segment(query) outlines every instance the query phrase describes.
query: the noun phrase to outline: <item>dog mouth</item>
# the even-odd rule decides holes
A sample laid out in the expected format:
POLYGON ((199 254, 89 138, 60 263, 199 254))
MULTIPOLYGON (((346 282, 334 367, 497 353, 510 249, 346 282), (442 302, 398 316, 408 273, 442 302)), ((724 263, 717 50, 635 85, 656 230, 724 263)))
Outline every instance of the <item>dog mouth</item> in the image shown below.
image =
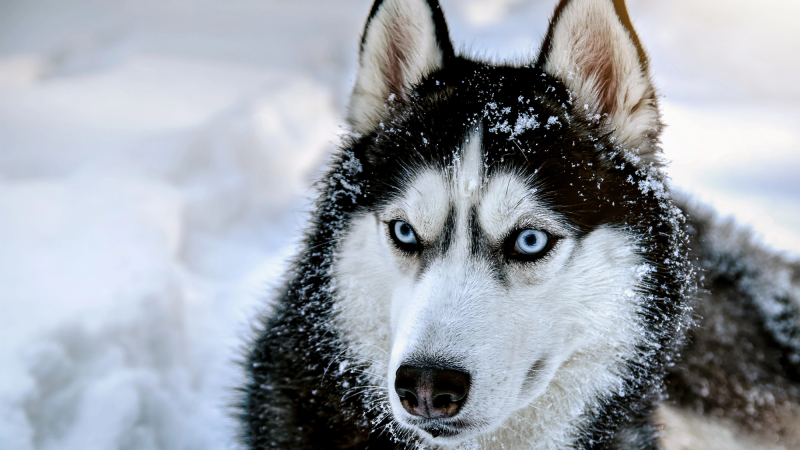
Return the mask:
POLYGON ((434 438, 440 438, 438 437, 447 438, 454 437, 460 434, 461 430, 454 429, 450 427, 441 426, 437 426, 425 427, 421 427, 421 431, 422 430, 430 435, 434 438))
POLYGON ((457 437, 460 435, 474 431, 475 427, 471 424, 460 420, 443 422, 445 421, 435 420, 414 421, 410 424, 434 438, 444 438, 444 439, 457 437))

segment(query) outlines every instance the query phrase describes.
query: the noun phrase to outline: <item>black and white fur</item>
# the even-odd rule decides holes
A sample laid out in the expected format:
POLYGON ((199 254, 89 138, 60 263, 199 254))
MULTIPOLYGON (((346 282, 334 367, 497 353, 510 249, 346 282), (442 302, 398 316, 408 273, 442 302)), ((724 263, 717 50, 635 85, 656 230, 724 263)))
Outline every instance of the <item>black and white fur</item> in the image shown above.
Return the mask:
POLYGON ((800 334, 798 330, 798 269, 756 248, 701 213, 685 218, 686 205, 673 199, 661 169, 658 138, 662 124, 645 54, 621 0, 561 0, 537 60, 528 64, 502 65, 471 60, 454 52, 441 8, 436 0, 377 0, 372 8, 361 45, 360 66, 348 116, 352 130, 325 179, 306 243, 248 355, 242 414, 244 443, 251 449, 396 449, 405 448, 568 449, 656 449, 671 442, 662 425, 677 427, 684 418, 710 413, 709 428, 738 422, 754 433, 790 441, 789 425, 770 427, 796 410, 800 334), (394 387, 399 368, 410 361, 469 373, 469 393, 454 418, 419 418, 405 410, 394 387), (521 230, 537 230, 548 235, 548 246, 536 257, 521 258, 511 247, 521 230), (391 228, 399 221, 412 226, 418 244, 411 250, 399 243, 391 228), (746 263, 745 253, 757 253, 770 264, 746 263), (707 282, 696 296, 700 271, 707 282), (691 314, 697 298, 701 315, 691 314))

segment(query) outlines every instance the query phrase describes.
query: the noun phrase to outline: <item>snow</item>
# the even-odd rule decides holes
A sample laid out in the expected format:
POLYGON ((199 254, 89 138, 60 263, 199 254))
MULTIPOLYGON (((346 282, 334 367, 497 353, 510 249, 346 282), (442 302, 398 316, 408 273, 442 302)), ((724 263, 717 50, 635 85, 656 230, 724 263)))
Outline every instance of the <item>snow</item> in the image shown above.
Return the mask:
MULTIPOLYGON (((0 5, 0 232, 0 437, 3 450, 216 449, 236 447, 236 424, 229 414, 241 372, 236 362, 252 316, 265 310, 271 290, 280 283, 285 260, 294 253, 314 190, 311 186, 337 142, 347 97, 353 81, 359 34, 370 7, 370 0, 250 1, 9 0, 0 5)), ((653 72, 661 92, 666 130, 663 140, 674 184, 754 228, 762 240, 774 248, 800 254, 800 151, 800 84, 800 60, 789 57, 800 44, 800 32, 792 25, 800 10, 792 0, 769 0, 756 6, 742 0, 678 0, 671 2, 630 1, 631 15, 652 58, 653 72)), ((543 32, 554 1, 443 0, 456 44, 500 58, 532 55, 543 32)), ((510 130, 540 126, 535 116, 519 116, 506 125, 510 130)), ((654 181, 646 187, 658 191, 664 187, 654 181)))
POLYGON ((514 127, 512 135, 519 135, 528 130, 532 130, 536 129, 541 124, 536 120, 537 116, 536 114, 520 114, 514 127))

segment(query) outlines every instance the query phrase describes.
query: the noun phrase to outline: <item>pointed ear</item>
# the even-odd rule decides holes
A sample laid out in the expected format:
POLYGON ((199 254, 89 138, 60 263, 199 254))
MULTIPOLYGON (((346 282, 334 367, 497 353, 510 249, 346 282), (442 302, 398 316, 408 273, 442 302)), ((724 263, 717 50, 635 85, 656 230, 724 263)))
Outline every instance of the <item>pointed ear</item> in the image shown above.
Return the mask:
POLYGON ((454 54, 448 31, 441 8, 437 0, 376 0, 364 31, 359 58, 360 67, 350 104, 348 120, 356 132, 365 134, 374 129, 386 114, 386 104, 390 98, 406 102, 413 87, 434 71, 441 69, 454 54))
POLYGON ((659 162, 658 137, 662 128, 657 102, 657 96, 649 74, 647 57, 631 24, 624 0, 561 0, 557 7, 544 41, 537 65, 550 75, 562 81, 576 96, 575 103, 576 112, 602 121, 619 143, 632 150, 646 162, 659 162))

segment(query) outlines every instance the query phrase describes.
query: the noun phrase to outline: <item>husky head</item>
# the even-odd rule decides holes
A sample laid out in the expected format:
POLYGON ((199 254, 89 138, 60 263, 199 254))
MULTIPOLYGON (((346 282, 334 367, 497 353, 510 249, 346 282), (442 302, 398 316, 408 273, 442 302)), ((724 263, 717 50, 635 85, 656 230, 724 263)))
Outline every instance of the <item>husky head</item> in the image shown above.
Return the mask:
POLYGON ((558 6, 537 61, 527 65, 506 66, 473 61, 455 54, 437 0, 378 0, 373 7, 361 44, 360 67, 348 117, 356 136, 349 148, 361 164, 357 207, 337 247, 332 269, 335 327, 353 357, 365 366, 377 393, 369 398, 388 411, 386 426, 434 445, 455 446, 471 438, 490 439, 510 433, 522 441, 554 445, 574 440, 581 427, 615 396, 632 395, 660 342, 654 317, 665 314, 669 290, 675 287, 667 266, 653 256, 674 249, 672 209, 658 167, 659 113, 644 54, 620 0, 563 0, 558 6))

